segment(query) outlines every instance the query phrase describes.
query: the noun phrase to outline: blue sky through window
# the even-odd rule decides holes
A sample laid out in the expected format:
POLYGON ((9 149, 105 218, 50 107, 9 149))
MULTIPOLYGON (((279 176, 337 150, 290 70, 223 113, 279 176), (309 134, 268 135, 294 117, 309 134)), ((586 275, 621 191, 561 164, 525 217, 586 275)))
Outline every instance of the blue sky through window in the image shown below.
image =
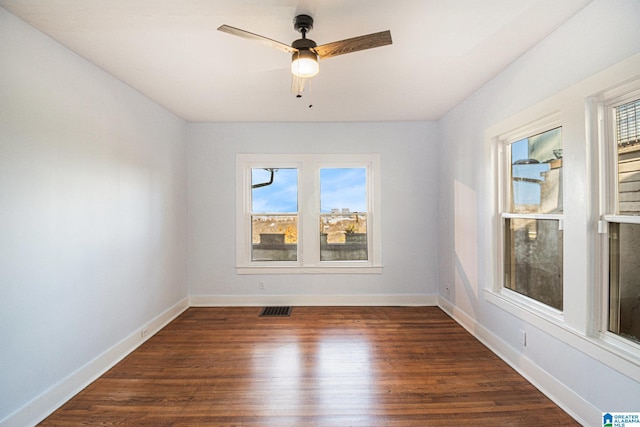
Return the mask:
MULTIPOLYGON (((296 168, 275 169, 273 183, 269 185, 252 189, 252 211, 257 212, 280 213, 292 213, 297 212, 298 192, 298 177, 296 168)), ((252 185, 268 182, 270 179, 270 171, 259 168, 252 168, 252 185)))
MULTIPOLYGON (((321 168, 320 173, 320 180, 321 184, 320 193, 321 212, 329 212, 333 209, 343 209, 347 208, 352 212, 366 212, 367 206, 366 181, 366 168, 321 168)), ((273 184, 252 189, 252 212, 285 213, 297 212, 298 184, 297 168, 285 168, 275 170, 273 184)), ((252 185, 268 182, 270 178, 270 171, 260 168, 252 168, 252 185)))
POLYGON ((541 192, 543 184, 546 178, 545 173, 551 170, 551 163, 562 158, 561 126, 530 137, 511 143, 511 150, 513 201, 514 205, 532 205, 539 206, 544 202, 540 199, 550 195, 543 196, 541 192))
POLYGON ((321 212, 326 213, 330 212, 334 209, 343 209, 347 208, 352 212, 366 212, 367 208, 366 183, 366 168, 321 168, 320 173, 321 190, 320 188, 321 212))
MULTIPOLYGON (((516 142, 511 145, 512 159, 512 176, 515 178, 525 178, 535 180, 542 180, 541 172, 549 170, 549 164, 527 163, 530 161, 529 144, 529 139, 525 139, 516 142)), ((540 191, 542 187, 538 183, 522 181, 513 181, 513 191, 514 203, 517 205, 540 205, 541 199, 540 191)))

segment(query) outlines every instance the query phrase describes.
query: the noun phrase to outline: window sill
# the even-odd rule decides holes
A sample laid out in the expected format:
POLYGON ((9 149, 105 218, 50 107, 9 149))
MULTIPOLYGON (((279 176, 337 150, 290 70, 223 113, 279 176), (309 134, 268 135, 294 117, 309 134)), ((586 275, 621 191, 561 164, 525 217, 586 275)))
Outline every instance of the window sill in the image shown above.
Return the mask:
POLYGON ((563 326, 564 317, 562 312, 511 290, 507 289, 493 290, 485 289, 485 294, 488 301, 508 312, 523 319, 523 312, 533 315, 542 320, 558 326, 563 326))
POLYGON ((383 266, 331 266, 321 267, 311 266, 307 267, 295 266, 290 267, 284 266, 272 266, 268 267, 262 266, 236 266, 236 273, 240 275, 280 274, 382 274, 383 266))

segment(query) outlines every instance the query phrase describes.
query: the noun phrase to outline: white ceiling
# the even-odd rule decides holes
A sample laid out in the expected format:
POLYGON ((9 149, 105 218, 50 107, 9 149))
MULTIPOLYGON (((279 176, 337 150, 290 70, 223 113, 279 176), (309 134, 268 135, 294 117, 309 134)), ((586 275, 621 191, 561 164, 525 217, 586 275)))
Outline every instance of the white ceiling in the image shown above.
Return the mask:
POLYGON ((188 121, 352 121, 431 120, 439 118, 585 6, 589 0, 275 0, 1 0, 0 5, 77 53, 188 121), (320 74, 313 78, 305 96, 298 99, 291 93, 290 56, 284 52, 215 30, 224 23, 289 44, 300 36, 293 28, 293 18, 302 12, 311 15, 316 22, 308 37, 321 44, 385 30, 392 31, 392 45, 321 60, 320 74))

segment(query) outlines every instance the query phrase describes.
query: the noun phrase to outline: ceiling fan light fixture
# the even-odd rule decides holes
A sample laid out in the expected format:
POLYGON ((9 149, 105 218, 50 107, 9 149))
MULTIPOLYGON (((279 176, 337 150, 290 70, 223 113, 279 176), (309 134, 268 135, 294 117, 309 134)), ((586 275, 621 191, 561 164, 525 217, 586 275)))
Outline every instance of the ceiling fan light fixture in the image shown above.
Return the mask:
POLYGON ((304 90, 305 82, 319 73, 319 58, 326 59, 331 57, 392 44, 391 34, 388 30, 329 43, 318 46, 315 41, 307 38, 307 34, 313 27, 314 20, 311 16, 303 14, 295 16, 293 28, 301 34, 301 38, 293 41, 290 46, 275 40, 247 31, 227 25, 221 25, 217 30, 258 42, 285 52, 292 54, 291 71, 293 75, 292 82, 292 92, 299 96, 304 90))
POLYGON ((312 77, 318 74, 319 70, 318 55, 312 51, 307 49, 302 49, 292 54, 291 72, 296 76, 306 78, 312 77))

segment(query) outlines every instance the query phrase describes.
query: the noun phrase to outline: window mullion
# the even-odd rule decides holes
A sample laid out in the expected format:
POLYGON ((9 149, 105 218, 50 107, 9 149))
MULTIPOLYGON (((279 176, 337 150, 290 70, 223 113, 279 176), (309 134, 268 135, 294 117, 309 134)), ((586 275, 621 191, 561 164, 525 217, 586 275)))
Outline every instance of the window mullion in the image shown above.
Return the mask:
POLYGON ((300 254, 303 266, 316 266, 319 262, 319 239, 317 235, 317 215, 318 195, 319 181, 317 177, 317 169, 313 161, 309 159, 305 159, 300 166, 300 192, 299 199, 300 228, 302 246, 300 254))

